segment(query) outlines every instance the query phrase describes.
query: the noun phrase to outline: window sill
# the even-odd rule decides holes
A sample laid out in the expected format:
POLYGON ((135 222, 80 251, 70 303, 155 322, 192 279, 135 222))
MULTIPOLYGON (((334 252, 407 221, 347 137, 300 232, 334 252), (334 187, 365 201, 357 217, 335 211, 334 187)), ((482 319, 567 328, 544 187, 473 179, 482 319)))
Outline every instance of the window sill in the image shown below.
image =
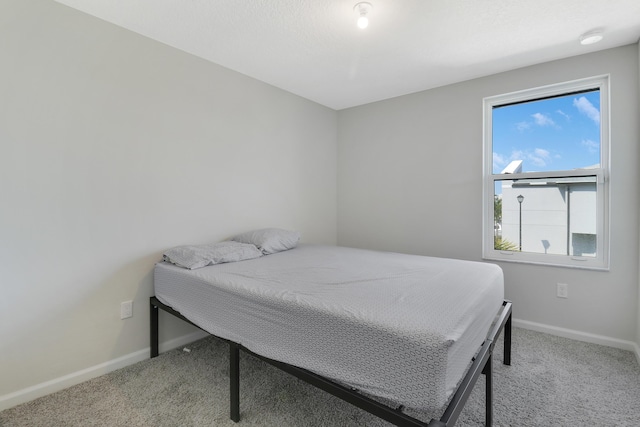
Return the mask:
POLYGON ((550 260, 530 259, 529 255, 525 258, 516 253, 507 254, 501 251, 498 255, 487 255, 482 257, 483 260, 497 262, 501 262, 523 264, 563 268, 586 270, 599 271, 605 272, 610 271, 609 265, 595 259, 572 257, 562 257, 564 261, 556 260, 550 260))

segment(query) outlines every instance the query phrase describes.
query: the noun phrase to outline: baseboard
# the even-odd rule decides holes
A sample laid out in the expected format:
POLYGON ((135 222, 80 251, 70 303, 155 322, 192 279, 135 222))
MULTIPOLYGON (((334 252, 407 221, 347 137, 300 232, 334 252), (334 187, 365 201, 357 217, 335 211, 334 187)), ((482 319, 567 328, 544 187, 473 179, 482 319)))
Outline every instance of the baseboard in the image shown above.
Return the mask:
MULTIPOLYGON (((7 409, 12 407, 72 386, 149 358, 150 348, 143 349, 98 365, 85 369, 5 395, 0 396, 0 411, 7 409)), ((637 343, 604 336, 527 321, 513 318, 513 326, 586 342, 609 346, 634 352, 637 360, 640 365, 640 347, 637 343)), ((201 330, 160 344, 160 351, 164 352, 185 345, 209 335, 201 330)))
POLYGON ((568 329, 513 318, 513 326, 545 333, 552 335, 568 338, 580 341, 603 345, 611 347, 618 348, 634 352, 640 364, 640 348, 636 343, 615 338, 568 329))
MULTIPOLYGON (((150 347, 126 355, 55 379, 31 386, 15 392, 0 396, 0 411, 10 408, 15 406, 75 385, 144 360, 149 358, 150 352, 150 347)), ((162 352, 170 350, 208 336, 208 334, 202 331, 197 331, 186 335, 176 338, 160 344, 160 351, 162 352)))

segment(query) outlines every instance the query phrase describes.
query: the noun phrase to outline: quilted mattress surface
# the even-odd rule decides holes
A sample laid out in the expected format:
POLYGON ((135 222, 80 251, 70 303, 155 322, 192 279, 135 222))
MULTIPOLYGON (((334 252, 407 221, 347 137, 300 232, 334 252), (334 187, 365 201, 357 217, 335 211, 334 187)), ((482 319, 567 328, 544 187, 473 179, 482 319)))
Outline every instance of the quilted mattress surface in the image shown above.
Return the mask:
POLYGON ((328 246, 302 245, 294 249, 255 259, 188 270, 163 262, 158 263, 154 270, 154 284, 156 297, 211 334, 239 343, 257 354, 307 369, 387 402, 421 411, 436 411, 446 403, 483 341, 503 301, 503 271, 493 264, 328 246))

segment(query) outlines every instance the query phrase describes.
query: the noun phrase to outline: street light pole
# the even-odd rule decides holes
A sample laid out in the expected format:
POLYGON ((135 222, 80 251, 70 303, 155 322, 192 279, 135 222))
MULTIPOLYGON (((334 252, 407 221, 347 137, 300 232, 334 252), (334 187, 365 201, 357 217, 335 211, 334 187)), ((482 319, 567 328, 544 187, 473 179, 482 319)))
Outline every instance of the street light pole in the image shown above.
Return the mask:
POLYGON ((522 203, 524 199, 524 196, 520 195, 516 197, 519 204, 519 250, 521 253, 522 249, 522 203))

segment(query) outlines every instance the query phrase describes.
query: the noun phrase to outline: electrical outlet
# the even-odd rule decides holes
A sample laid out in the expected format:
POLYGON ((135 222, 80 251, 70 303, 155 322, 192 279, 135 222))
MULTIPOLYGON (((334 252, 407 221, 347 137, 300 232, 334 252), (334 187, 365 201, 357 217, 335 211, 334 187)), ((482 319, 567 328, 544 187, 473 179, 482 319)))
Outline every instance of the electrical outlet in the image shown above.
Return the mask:
POLYGON ((121 319, 124 319, 132 317, 133 313, 133 301, 125 301, 121 303, 121 311, 121 319))
POLYGON ((557 283, 557 297, 562 298, 568 298, 568 284, 562 283, 557 283))

